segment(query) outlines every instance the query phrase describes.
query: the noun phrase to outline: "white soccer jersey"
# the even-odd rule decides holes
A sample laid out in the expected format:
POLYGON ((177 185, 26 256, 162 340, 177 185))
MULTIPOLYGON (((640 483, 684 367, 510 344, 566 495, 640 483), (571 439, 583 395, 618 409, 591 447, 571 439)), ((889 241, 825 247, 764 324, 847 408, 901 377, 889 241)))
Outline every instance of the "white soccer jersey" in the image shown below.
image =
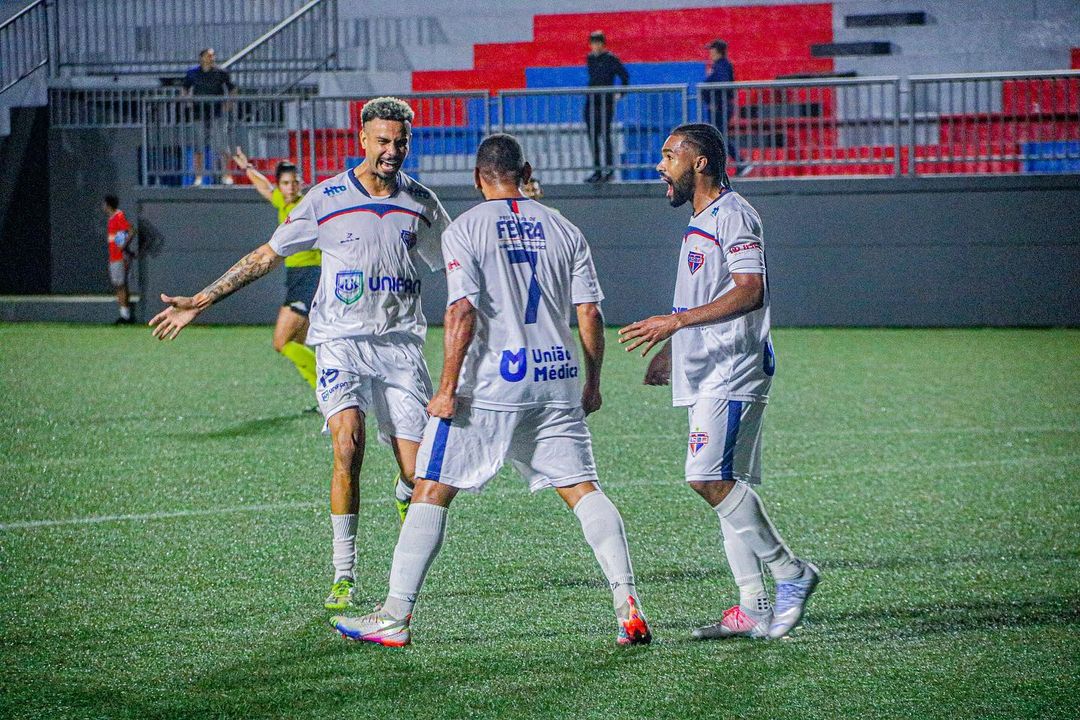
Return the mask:
POLYGON ((447 228, 442 240, 448 287, 448 304, 467 297, 477 310, 478 321, 474 337, 464 362, 459 383, 459 396, 472 399, 473 406, 500 411, 541 406, 567 408, 580 406, 579 358, 569 323, 574 304, 599 301, 603 298, 587 242, 579 229, 558 213, 531 199, 487 200, 463 214, 447 228))
POLYGON ((760 309, 728 321, 681 329, 673 335, 671 380, 674 406, 693 405, 698 398, 707 397, 747 401, 766 401, 775 365, 770 336, 770 308, 761 218, 745 198, 727 188, 722 195, 691 219, 683 238, 672 312, 678 312, 710 303, 735 288, 732 273, 750 273, 766 275, 764 305, 760 309))
POLYGON ((419 259, 435 271, 441 265, 440 237, 450 220, 434 193, 402 172, 397 175, 397 188, 389 197, 370 196, 351 170, 313 186, 271 237, 270 246, 284 256, 314 248, 322 250, 321 279, 310 308, 307 344, 316 345, 332 339, 405 333, 424 339, 427 323, 421 309, 419 259))

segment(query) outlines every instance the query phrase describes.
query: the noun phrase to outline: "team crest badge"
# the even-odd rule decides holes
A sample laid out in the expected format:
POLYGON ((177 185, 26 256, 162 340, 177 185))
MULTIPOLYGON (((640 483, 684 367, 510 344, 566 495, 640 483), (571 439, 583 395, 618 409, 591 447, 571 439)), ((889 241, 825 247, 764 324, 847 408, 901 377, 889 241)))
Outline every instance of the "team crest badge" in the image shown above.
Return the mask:
POLYGON ((405 229, 401 231, 400 237, 401 241, 405 244, 406 248, 411 250, 415 245, 417 241, 417 234, 413 231, 405 229))
POLYGON ((708 432, 691 432, 689 435, 689 449, 692 456, 696 456, 703 447, 708 444, 709 440, 708 432))
POLYGON ((362 271, 342 271, 337 273, 335 281, 335 296, 341 301, 347 305, 351 305, 361 298, 363 294, 363 284, 364 280, 362 271))
POLYGON ((703 253, 695 252, 692 251, 688 253, 687 260, 689 269, 692 274, 696 273, 703 265, 705 261, 705 257, 703 253))

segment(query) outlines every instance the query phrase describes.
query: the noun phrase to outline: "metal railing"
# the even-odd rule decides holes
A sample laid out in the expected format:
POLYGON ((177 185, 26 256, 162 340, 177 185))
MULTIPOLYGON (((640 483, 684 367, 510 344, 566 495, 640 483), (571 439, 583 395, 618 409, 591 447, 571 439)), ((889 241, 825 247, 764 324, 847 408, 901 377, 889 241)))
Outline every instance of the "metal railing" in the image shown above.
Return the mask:
POLYGON ((262 159, 257 165, 296 156, 302 98, 274 96, 224 96, 218 97, 144 98, 141 103, 143 137, 141 167, 143 185, 195 185, 231 184, 237 176, 243 176, 231 159, 233 150, 240 146, 252 157, 262 159))
MULTIPOLYGON (((564 183, 584 180, 653 181, 661 145, 672 128, 689 120, 716 122, 728 133, 729 171, 754 178, 919 175, 946 173, 1080 173, 1080 71, 999 75, 988 76, 918 76, 908 87, 896 77, 827 79, 685 85, 505 90, 491 98, 485 90, 401 95, 415 111, 412 150, 404 169, 427 183, 442 185, 470 184, 475 151, 481 139, 492 130, 509 132, 520 138, 529 159, 545 182, 564 183)), ((298 163, 308 183, 324 179, 362 161, 359 133, 364 97, 277 97, 275 106, 269 99, 235 96, 227 99, 139 98, 141 124, 146 125, 146 182, 188 184, 201 174, 205 184, 240 172, 228 162, 228 150, 241 144, 252 158, 263 158, 269 170, 278 158, 298 163)), ((131 127, 133 100, 126 104, 98 103, 96 119, 131 127)))
POLYGON ((704 83, 697 86, 696 108, 698 121, 715 123, 726 136, 729 174, 751 174, 756 177, 835 175, 898 175, 901 171, 900 139, 901 131, 901 85, 898 77, 808 79, 761 82, 704 83))
POLYGON ((911 77, 907 156, 916 160, 908 165, 910 174, 959 173, 1080 173, 1080 70, 1019 73, 977 73, 961 75, 924 75, 911 77))
POLYGON ((142 103, 146 99, 179 97, 181 89, 174 87, 142 88, 52 88, 48 90, 50 127, 63 129, 118 128, 140 128, 143 122, 142 103))
POLYGON ((197 54, 202 48, 214 47, 220 57, 227 57, 237 52, 304 4, 305 0, 248 0, 226 3, 207 0, 180 2, 173 0, 61 0, 50 5, 55 17, 57 55, 58 72, 67 70, 74 74, 104 74, 113 75, 159 73, 180 73, 197 64, 197 54))
POLYGON ((336 69, 339 49, 338 40, 337 0, 310 0, 276 25, 222 64, 222 68, 230 72, 233 80, 239 87, 260 88, 283 94, 290 92, 302 81, 316 71, 336 69))
POLYGON ((50 61, 49 16, 45 0, 37 0, 0 24, 0 93, 4 92, 40 68, 48 65, 50 61))
POLYGON ((672 84, 607 87, 507 90, 500 92, 495 99, 496 127, 519 138, 533 166, 546 182, 579 182, 585 178, 630 180, 653 179, 657 152, 671 128, 685 121, 688 114, 688 86, 672 84))

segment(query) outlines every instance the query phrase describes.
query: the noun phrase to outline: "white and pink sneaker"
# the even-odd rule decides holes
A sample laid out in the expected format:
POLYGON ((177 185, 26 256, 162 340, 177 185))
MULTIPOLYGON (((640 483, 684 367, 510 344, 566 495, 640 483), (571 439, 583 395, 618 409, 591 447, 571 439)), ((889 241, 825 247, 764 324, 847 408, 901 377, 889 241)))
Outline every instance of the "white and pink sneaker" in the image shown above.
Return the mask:
POLYGON ((692 631, 692 637, 699 640, 710 639, 719 639, 735 637, 764 638, 768 637, 772 615, 772 611, 758 612, 737 604, 733 606, 724 612, 720 621, 712 624, 697 628, 692 631))

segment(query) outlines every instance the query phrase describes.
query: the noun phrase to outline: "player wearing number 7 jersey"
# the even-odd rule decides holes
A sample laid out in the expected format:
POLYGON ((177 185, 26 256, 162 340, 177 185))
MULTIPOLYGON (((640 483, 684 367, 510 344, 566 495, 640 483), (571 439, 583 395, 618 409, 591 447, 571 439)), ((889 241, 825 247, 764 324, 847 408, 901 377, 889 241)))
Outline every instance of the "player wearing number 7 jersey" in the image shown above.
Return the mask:
POLYGON ((487 200, 459 217, 442 236, 449 300, 445 324, 445 360, 440 384, 428 407, 431 416, 417 457, 416 490, 394 554, 387 599, 380 610, 362 617, 335 617, 331 623, 345 637, 394 646, 409 644, 411 613, 424 578, 443 541, 448 507, 459 490, 480 491, 508 459, 534 490, 552 487, 575 513, 613 592, 620 645, 648 643, 652 637, 639 605, 621 515, 599 488, 585 415, 601 407, 599 380, 604 347, 603 322, 598 303, 603 299, 588 246, 580 231, 558 213, 522 196, 521 187, 532 174, 516 138, 501 133, 485 139, 478 148, 475 181, 487 200), (569 324, 572 308, 580 325, 581 363, 569 324))

